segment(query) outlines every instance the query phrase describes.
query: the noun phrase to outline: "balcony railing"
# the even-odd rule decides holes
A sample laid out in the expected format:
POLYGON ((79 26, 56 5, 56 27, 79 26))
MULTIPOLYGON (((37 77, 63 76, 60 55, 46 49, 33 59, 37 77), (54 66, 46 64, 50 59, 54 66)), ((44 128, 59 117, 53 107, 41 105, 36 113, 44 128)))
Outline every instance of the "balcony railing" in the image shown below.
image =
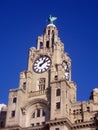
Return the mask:
POLYGON ((42 90, 31 92, 30 92, 28 96, 29 98, 32 97, 36 96, 45 95, 47 93, 47 89, 43 90, 42 90))

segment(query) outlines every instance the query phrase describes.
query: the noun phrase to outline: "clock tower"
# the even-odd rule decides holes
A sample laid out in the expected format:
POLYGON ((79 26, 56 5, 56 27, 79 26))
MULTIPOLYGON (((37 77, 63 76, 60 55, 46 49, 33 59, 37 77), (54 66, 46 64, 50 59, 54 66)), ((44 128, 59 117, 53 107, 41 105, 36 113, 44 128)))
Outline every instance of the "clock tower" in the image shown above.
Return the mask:
POLYGON ((90 96, 89 100, 87 101, 80 102, 76 100, 76 91, 77 87, 75 83, 72 81, 71 76, 71 60, 67 52, 64 51, 64 44, 60 39, 56 25, 55 26, 53 22, 58 18, 50 16, 48 20, 49 24, 45 27, 43 34, 44 35, 38 36, 37 40, 36 47, 32 47, 29 49, 27 70, 21 72, 20 75, 19 83, 19 87, 15 89, 12 89, 9 91, 8 106, 7 108, 1 105, 0 116, 0 129, 3 130, 98 130, 98 88, 93 89, 90 96))
POLYGON ((57 27, 53 24, 54 20, 56 20, 56 17, 54 17, 50 16, 48 20, 50 22, 49 23, 45 28, 43 35, 39 36, 38 35, 36 47, 37 48, 33 47, 29 49, 28 61, 28 65, 27 70, 20 73, 20 79, 19 88, 10 90, 9 96, 8 109, 6 124, 6 127, 17 126, 17 127, 26 128, 30 127, 35 129, 36 127, 40 128, 41 127, 47 127, 47 129, 49 129, 54 130, 56 126, 56 128, 67 128, 69 126, 64 125, 60 125, 62 122, 62 118, 64 123, 65 122, 70 120, 70 116, 69 116, 71 108, 71 103, 77 102, 76 101, 76 87, 75 83, 71 80, 71 60, 67 53, 65 52, 64 51, 64 45, 60 39, 58 35, 58 31, 57 27), (53 125, 50 125, 52 120, 53 123, 54 121, 53 125), (57 125, 55 126, 56 121, 58 123, 58 127, 57 125))

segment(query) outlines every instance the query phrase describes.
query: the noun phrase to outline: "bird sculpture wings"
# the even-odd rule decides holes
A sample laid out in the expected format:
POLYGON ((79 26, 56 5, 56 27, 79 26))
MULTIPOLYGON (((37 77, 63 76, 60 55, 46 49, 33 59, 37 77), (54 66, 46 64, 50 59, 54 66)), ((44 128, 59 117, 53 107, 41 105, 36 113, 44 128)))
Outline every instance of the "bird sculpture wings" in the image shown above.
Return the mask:
POLYGON ((57 18, 58 17, 53 17, 50 15, 48 19, 48 21, 50 24, 54 24, 53 23, 57 18))

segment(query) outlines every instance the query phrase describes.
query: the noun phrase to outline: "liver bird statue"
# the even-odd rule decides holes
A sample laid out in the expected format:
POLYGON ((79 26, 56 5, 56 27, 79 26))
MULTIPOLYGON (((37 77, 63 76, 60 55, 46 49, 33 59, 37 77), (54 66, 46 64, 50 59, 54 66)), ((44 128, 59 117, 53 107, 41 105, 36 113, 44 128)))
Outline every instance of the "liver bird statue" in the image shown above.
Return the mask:
POLYGON ((53 23, 57 18, 58 17, 53 17, 50 15, 48 19, 48 21, 50 24, 54 24, 53 23))

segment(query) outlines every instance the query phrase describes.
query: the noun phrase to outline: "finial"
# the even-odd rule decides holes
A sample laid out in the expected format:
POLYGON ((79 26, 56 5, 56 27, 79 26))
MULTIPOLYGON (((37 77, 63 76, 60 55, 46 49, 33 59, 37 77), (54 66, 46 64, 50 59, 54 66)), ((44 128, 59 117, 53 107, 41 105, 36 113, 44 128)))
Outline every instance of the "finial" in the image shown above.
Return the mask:
POLYGON ((53 23, 57 18, 58 17, 53 17, 50 15, 48 19, 48 21, 50 24, 54 24, 53 23))

